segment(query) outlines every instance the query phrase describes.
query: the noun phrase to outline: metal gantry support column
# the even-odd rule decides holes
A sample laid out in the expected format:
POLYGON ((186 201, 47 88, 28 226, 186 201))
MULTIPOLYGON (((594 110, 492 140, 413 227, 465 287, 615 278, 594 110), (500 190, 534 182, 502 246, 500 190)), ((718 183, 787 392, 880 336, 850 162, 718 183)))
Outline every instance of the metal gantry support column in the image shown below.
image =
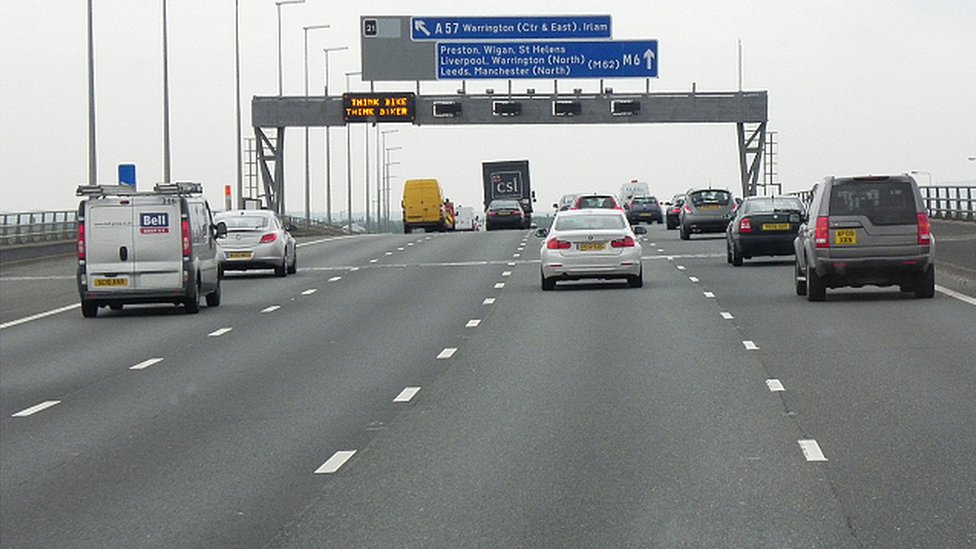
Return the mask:
POLYGON ((267 137, 262 128, 255 126, 255 133, 258 144, 258 158, 267 201, 266 207, 282 216, 285 216, 284 189, 284 127, 277 127, 274 141, 267 137), (269 163, 274 163, 273 175, 269 163))
POLYGON ((762 122, 747 129, 745 123, 738 122, 737 127, 740 167, 740 174, 743 197, 753 196, 757 195, 757 183, 762 163, 766 134, 766 122, 762 122))

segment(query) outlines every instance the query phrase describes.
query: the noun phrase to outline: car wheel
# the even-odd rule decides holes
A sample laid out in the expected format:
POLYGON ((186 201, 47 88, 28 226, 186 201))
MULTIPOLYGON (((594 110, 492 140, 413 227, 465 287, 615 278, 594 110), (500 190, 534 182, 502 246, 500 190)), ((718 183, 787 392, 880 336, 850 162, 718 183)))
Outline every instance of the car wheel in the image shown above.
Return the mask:
POLYGON ((914 291, 917 298, 933 298, 935 294, 935 269, 934 265, 930 265, 922 275, 916 280, 914 291))
MULTIPOLYGON (((185 309, 188 314, 194 314, 198 313, 200 309, 199 300, 199 288, 197 283, 194 288, 191 294, 185 299, 183 303, 185 309)), ((199 281, 199 274, 197 279, 199 281)))
POLYGON ((808 263, 806 270, 807 297, 808 301, 825 301, 826 297, 826 287, 824 281, 808 263))
POLYGON ((277 277, 283 277, 287 276, 286 257, 283 257, 280 265, 274 268, 274 272, 277 277))
POLYGON ((683 240, 689 240, 690 238, 690 232, 687 227, 682 224, 679 228, 680 232, 680 238, 683 240))
POLYGON ((205 299, 208 307, 216 307, 220 305, 221 301, 221 290, 220 279, 218 278, 217 286, 214 291, 206 295, 205 299))
POLYGON ((219 265, 218 268, 218 279, 223 279, 225 275, 225 270, 223 266, 224 265, 219 265))
POLYGON ((287 274, 296 274, 297 272, 297 249, 293 256, 293 259, 291 263, 288 267, 287 270, 287 274))
POLYGON ((728 264, 732 264, 732 256, 731 245, 727 239, 726 246, 726 259, 728 264))
POLYGON ((794 275, 795 291, 798 296, 803 296, 807 295, 807 284, 805 274, 801 274, 799 263, 795 261, 794 268, 794 275))
POLYGON ((553 278, 547 278, 543 275, 540 274, 541 278, 541 289, 544 291, 549 291, 554 289, 557 281, 553 278))
POLYGON ((642 270, 638 275, 632 276, 628 278, 628 283, 631 288, 639 288, 643 287, 643 283, 642 270))
POLYGON ((81 301, 81 308, 82 314, 84 318, 93 318, 97 317, 98 311, 98 304, 88 301, 81 301))
POLYGON ((731 246, 732 262, 732 266, 742 266, 743 262, 743 256, 741 252, 740 248, 733 243, 731 246))

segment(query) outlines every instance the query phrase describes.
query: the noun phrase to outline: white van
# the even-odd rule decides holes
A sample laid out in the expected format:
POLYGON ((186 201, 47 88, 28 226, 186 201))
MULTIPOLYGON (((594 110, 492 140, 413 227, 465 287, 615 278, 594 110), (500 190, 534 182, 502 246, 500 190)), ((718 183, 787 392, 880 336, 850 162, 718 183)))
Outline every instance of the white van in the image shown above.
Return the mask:
POLYGON ((455 218, 455 231, 474 231, 478 230, 478 221, 473 207, 460 207, 457 212, 455 218))
POLYGON ((126 304, 145 303, 171 303, 183 306, 189 314, 199 312, 199 297, 204 295, 208 306, 219 306, 221 298, 216 238, 227 234, 224 223, 214 225, 210 208, 198 183, 157 184, 153 192, 140 192, 123 185, 78 186, 77 194, 84 197, 78 210, 78 263, 77 280, 83 317, 97 317, 98 307, 107 306, 117 311, 126 304))

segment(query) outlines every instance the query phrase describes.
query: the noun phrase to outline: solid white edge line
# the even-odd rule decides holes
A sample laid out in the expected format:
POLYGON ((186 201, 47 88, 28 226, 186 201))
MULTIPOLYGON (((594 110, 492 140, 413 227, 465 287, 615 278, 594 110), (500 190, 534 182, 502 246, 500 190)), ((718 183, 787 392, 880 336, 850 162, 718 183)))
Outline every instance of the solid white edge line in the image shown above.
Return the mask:
POLYGON ((976 298, 970 296, 944 287, 939 285, 935 285, 935 290, 948 296, 972 305, 976 306, 976 298))
POLYGON ((156 358, 151 358, 129 367, 130 370, 142 370, 165 360, 161 356, 156 358))
POLYGON ((331 474, 337 472, 356 452, 356 450, 347 450, 345 451, 338 451, 317 469, 315 470, 314 474, 331 474))
POLYGON ((766 382, 767 386, 771 392, 781 392, 786 390, 782 383, 779 379, 767 379, 766 382))
POLYGON ((75 309, 80 307, 80 303, 66 306, 40 313, 19 319, 0 324, 0 329, 4 329, 39 319, 75 309))
POLYGON ((734 319, 733 315, 731 313, 727 312, 721 312, 720 314, 724 320, 730 320, 734 319))
POLYGON ((27 417, 34 414, 61 403, 61 401, 57 400, 52 400, 50 401, 45 401, 29 408, 23 410, 12 415, 12 417, 27 417))
POLYGON ((480 325, 481 321, 480 319, 472 319, 467 322, 466 327, 468 328, 472 328, 477 327, 480 325))
POLYGON ((444 348, 435 358, 441 360, 450 358, 457 352, 457 348, 444 348))
POLYGON ((233 328, 229 327, 225 327, 216 330, 208 334, 208 337, 218 337, 223 335, 231 331, 233 328))
POLYGON ((421 388, 419 387, 407 387, 403 389, 393 401, 394 402, 410 402, 414 396, 418 393, 421 388))
POLYGON ((745 340, 742 342, 746 350, 759 350, 759 348, 753 341, 749 340, 745 340))
POLYGON ((812 439, 807 439, 803 440, 797 440, 800 446, 806 460, 811 462, 820 461, 828 461, 824 455, 816 440, 812 439))

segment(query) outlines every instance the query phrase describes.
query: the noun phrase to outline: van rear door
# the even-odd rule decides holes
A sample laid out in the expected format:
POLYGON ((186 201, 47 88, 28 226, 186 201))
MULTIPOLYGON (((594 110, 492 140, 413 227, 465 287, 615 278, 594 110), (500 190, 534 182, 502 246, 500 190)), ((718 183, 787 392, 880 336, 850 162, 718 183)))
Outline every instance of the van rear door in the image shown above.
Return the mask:
POLYGON ((89 290, 103 292, 133 289, 131 253, 133 248, 132 232, 133 226, 133 214, 127 200, 112 198, 90 200, 86 220, 86 256, 85 267, 89 290))
POLYGON ((132 266, 135 290, 181 289, 183 285, 183 264, 181 208, 183 199, 179 197, 161 196, 134 197, 133 216, 134 214, 132 266))

